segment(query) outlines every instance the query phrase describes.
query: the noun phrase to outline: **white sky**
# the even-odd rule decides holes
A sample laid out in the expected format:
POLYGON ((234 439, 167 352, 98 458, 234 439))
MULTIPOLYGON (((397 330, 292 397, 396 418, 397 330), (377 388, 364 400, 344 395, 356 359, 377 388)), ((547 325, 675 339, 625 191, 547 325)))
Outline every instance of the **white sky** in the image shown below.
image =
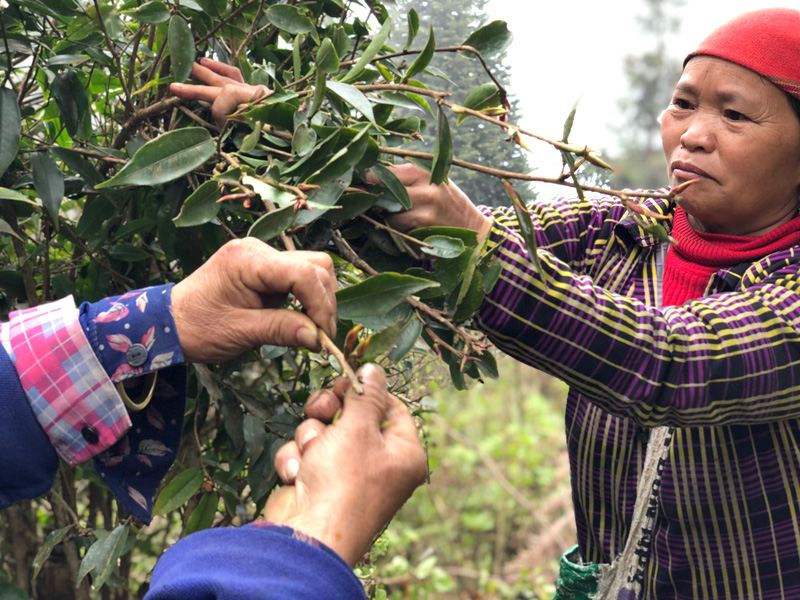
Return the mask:
MULTIPOLYGON (((487 7, 489 18, 505 20, 514 35, 514 41, 507 53, 512 72, 510 92, 520 99, 523 119, 519 122, 524 129, 555 139, 560 139, 564 120, 576 99, 581 98, 570 141, 601 150, 614 147, 614 132, 609 126, 622 126, 617 104, 627 88, 623 68, 624 56, 652 47, 642 35, 634 17, 645 12, 643 0, 575 0, 547 2, 536 0, 491 0, 487 7), (572 74, 568 60, 577 61, 572 74)), ((678 15, 681 20, 681 29, 671 45, 674 55, 682 59, 710 32, 730 18, 745 11, 772 6, 800 8, 800 0, 686 0, 678 15)), ((557 174, 561 164, 559 155, 545 144, 535 143, 532 161, 542 175, 551 176, 557 174)))

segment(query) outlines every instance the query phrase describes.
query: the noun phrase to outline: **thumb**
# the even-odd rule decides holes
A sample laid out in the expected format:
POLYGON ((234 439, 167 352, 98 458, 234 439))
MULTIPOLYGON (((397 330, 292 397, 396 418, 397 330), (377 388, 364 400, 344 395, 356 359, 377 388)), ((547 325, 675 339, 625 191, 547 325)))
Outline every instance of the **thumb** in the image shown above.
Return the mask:
POLYGON ((313 321, 306 315, 295 310, 287 309, 250 309, 242 311, 243 315, 241 326, 243 330, 243 334, 249 338, 252 346, 268 344, 268 345, 294 347, 304 347, 317 352, 320 348, 320 344, 317 327, 313 321))
POLYGON ((351 419, 362 420, 378 425, 383 422, 387 413, 391 406, 391 398, 386 387, 386 378, 384 370, 376 364, 370 363, 360 368, 357 374, 363 388, 363 393, 359 394, 351 386, 348 390, 344 399, 344 407, 341 419, 351 419))

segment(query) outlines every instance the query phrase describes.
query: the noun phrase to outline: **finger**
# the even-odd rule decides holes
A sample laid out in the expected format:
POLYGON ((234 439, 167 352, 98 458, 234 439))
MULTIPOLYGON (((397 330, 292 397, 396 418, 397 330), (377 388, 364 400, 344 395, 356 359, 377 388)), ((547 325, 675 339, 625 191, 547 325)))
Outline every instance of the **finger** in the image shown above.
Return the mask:
POLYGON ((318 439, 321 434, 325 431, 326 425, 320 421, 313 419, 307 419, 298 426, 295 432, 295 440, 301 453, 305 453, 314 441, 318 439))
POLYGON ((266 344, 275 346, 304 347, 316 352, 320 350, 319 336, 316 324, 306 315, 293 309, 242 309, 240 317, 246 328, 247 343, 252 347, 266 344))
POLYGON ((319 390, 311 395, 305 405, 305 413, 307 417, 319 420, 324 423, 330 424, 333 420, 338 412, 341 411, 343 405, 340 397, 330 390, 319 390))
POLYGON ((203 60, 203 64, 195 63, 193 65, 191 73, 191 77, 201 82, 212 86, 223 87, 227 85, 234 84, 238 85, 243 83, 221 74, 212 69, 203 60))
POLYGON ((386 378, 383 369, 376 364, 370 363, 360 368, 357 374, 362 385, 363 393, 359 394, 353 389, 348 390, 344 400, 344 407, 341 420, 357 420, 372 424, 379 427, 383 422, 391 404, 391 398, 386 388, 386 378))
POLYGON ((213 103, 222 91, 222 87, 176 83, 170 84, 170 92, 181 99, 203 101, 213 103))
POLYGON ((298 445, 295 441, 290 441, 280 448, 276 454, 275 461, 275 468, 282 481, 287 484, 293 483, 299 471, 302 460, 302 453, 298 445))
POLYGON ((309 317, 331 337, 335 337, 337 322, 335 293, 338 287, 332 261, 327 255, 319 253, 313 260, 305 260, 301 253, 283 253, 273 255, 270 263, 258 271, 266 290, 282 281, 284 287, 275 291, 292 293, 302 306, 309 317))
POLYGON ((218 74, 233 80, 238 83, 244 83, 244 80, 240 70, 236 67, 204 57, 201 60, 201 65, 218 74))
POLYGON ((233 84, 229 83, 224 86, 213 103, 212 108, 212 114, 219 129, 223 128, 227 120, 228 116, 236 112, 239 106, 247 103, 257 97, 263 97, 265 86, 254 87, 242 84, 233 84))

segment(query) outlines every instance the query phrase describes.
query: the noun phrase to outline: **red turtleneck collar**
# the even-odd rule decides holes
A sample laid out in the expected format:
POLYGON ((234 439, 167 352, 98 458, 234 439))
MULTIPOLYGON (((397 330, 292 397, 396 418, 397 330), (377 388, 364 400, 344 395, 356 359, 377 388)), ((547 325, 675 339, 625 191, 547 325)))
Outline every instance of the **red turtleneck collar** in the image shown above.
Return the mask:
POLYGON ((762 236, 755 237, 714 234, 699 232, 692 228, 685 212, 680 208, 676 208, 673 224, 672 235, 679 244, 670 246, 665 260, 663 282, 663 306, 679 305, 689 300, 702 296, 712 275, 720 269, 729 268, 744 262, 752 262, 775 252, 787 249, 800 243, 800 215, 762 236))

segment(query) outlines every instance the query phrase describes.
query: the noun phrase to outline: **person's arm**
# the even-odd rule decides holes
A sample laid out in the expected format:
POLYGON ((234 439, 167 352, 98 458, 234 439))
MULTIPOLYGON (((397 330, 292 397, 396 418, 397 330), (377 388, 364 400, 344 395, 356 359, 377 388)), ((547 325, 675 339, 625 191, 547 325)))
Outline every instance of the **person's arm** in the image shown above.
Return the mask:
POLYGON ((261 343, 318 349, 317 326, 331 334, 335 332, 335 292, 337 284, 329 256, 310 252, 280 252, 252 238, 228 243, 195 272, 175 287, 168 285, 136 291, 77 308, 71 298, 16 313, 0 329, 4 414, 16 416, 0 442, 4 457, 18 456, 20 460, 0 462, 0 505, 43 493, 50 487, 58 462, 54 449, 71 465, 94 457, 99 474, 131 513, 147 523, 156 487, 172 463, 180 439, 185 383, 184 361, 209 362, 228 360, 261 343), (145 379, 142 375, 159 371, 147 409, 129 415, 114 384, 145 379), (292 294, 303 306, 308 314, 282 307, 288 294, 292 294))
POLYGON ((426 458, 413 422, 405 406, 387 393, 384 371, 372 364, 359 370, 365 393, 356 395, 347 381, 339 380, 332 391, 321 391, 310 398, 306 413, 328 420, 344 402, 340 417, 333 426, 312 418, 298 426, 294 440, 281 449, 276 458, 276 469, 287 485, 273 494, 266 505, 263 522, 236 529, 228 528, 211 529, 188 536, 167 550, 156 565, 146 600, 218 599, 257 600, 267 596, 275 600, 348 600, 365 597, 360 583, 351 569, 368 549, 372 541, 427 475, 426 458))
MULTIPOLYGON (((754 280, 735 291, 696 299, 681 306, 661 308, 604 289, 596 284, 597 277, 582 276, 548 251, 538 252, 543 271, 537 274, 523 245, 513 237, 494 230, 491 240, 500 246, 497 255, 509 276, 503 276, 478 312, 478 323, 500 349, 524 362, 559 377, 607 411, 631 419, 644 426, 671 425, 686 427, 761 423, 800 417, 800 401, 795 374, 800 361, 800 305, 797 294, 799 264, 793 263, 769 273, 754 273, 754 280)), ((637 257, 632 253, 616 262, 617 269, 630 269, 637 257)))

